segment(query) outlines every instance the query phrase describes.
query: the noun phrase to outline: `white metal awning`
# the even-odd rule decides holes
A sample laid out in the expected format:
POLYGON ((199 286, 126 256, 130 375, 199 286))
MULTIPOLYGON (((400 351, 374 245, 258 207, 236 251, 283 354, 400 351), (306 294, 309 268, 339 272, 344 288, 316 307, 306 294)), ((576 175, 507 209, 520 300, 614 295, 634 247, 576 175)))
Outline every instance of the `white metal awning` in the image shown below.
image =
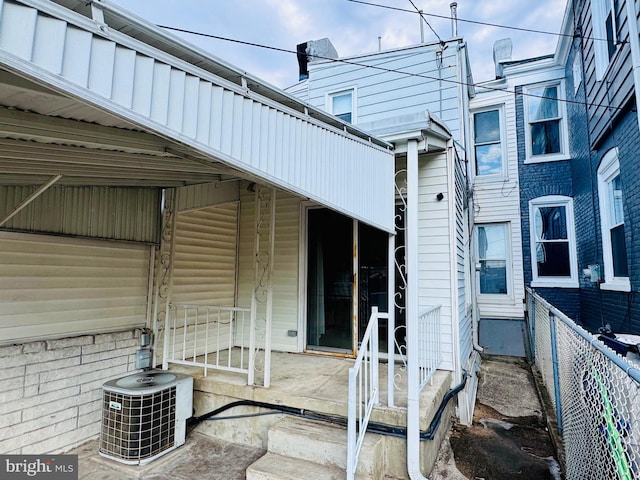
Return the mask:
POLYGON ((393 156, 388 144, 319 111, 194 47, 106 1, 64 0, 0 0, 0 107, 0 152, 0 184, 38 184, 52 175, 63 173, 61 183, 150 184, 169 186, 212 181, 226 175, 257 180, 300 195, 382 229, 393 232, 393 156))

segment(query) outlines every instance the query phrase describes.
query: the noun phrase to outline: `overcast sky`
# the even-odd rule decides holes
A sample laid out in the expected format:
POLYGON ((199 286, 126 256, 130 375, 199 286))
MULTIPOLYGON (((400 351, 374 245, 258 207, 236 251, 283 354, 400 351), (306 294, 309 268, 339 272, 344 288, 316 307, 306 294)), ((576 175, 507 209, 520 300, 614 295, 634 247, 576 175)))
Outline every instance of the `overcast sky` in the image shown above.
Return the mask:
MULTIPOLYGON (((341 57, 378 51, 378 36, 384 49, 420 44, 420 21, 417 14, 362 4, 346 0, 112 0, 122 7, 153 23, 294 51, 297 43, 329 37, 341 57)), ((492 55, 493 44, 496 40, 509 37, 513 40, 513 59, 521 59, 553 53, 557 42, 557 35, 534 34, 510 29, 464 22, 468 20, 559 33, 567 0, 458 0, 458 32, 467 42, 475 82, 492 79, 494 75, 492 55)), ((278 87, 284 88, 298 82, 297 60, 294 54, 282 52, 220 40, 172 32, 190 42, 278 87)), ((451 20, 429 16, 433 14, 449 17, 451 0, 413 0, 414 4, 425 12, 425 16, 437 34, 444 39, 451 38, 451 20)), ((371 3, 407 10, 414 9, 410 0, 365 0, 371 3)), ((437 41, 436 35, 425 25, 424 29, 425 41, 437 41)))

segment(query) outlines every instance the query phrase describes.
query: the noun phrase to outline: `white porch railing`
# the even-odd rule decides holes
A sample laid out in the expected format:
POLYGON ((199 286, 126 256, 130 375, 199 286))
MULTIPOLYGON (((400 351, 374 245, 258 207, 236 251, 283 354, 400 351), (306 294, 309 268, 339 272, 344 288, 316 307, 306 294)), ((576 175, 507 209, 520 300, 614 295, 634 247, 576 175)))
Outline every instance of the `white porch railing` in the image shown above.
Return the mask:
POLYGON ((418 391, 420 392, 427 383, 431 381, 434 374, 442 360, 440 345, 440 311, 441 305, 437 305, 428 308, 419 314, 418 321, 418 344, 419 352, 418 357, 419 367, 418 365, 419 376, 418 391))
POLYGON ((163 368, 167 368, 170 363, 202 367, 206 377, 208 369, 222 370, 247 374, 254 368, 255 352, 249 346, 250 331, 256 327, 252 323, 251 308, 217 306, 209 306, 172 303, 165 319, 163 342, 163 368))
POLYGON ((379 367, 378 318, 389 318, 387 313, 379 313, 377 307, 373 307, 371 316, 360 347, 354 366, 349 371, 348 418, 347 459, 347 480, 354 480, 359 455, 364 439, 371 413, 375 405, 379 404, 379 367))

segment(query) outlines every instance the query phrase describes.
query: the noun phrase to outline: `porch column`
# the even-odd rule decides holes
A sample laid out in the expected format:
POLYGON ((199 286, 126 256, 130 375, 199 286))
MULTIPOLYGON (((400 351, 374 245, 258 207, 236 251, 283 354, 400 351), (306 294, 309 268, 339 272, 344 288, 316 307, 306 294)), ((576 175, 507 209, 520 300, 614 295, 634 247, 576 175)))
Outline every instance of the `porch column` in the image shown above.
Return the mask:
POLYGON ((406 257, 407 273, 406 318, 407 348, 407 373, 408 377, 407 406, 407 464, 409 476, 413 480, 423 478, 420 469, 419 375, 418 313, 419 303, 418 280, 418 184, 418 143, 416 139, 408 140, 407 151, 407 200, 406 223, 406 257))
POLYGON ((248 384, 252 386, 255 382, 255 358, 259 350, 258 321, 264 321, 264 360, 263 387, 270 387, 271 341, 273 298, 273 286, 272 282, 275 251, 275 241, 276 189, 259 186, 256 186, 255 194, 254 227, 255 231, 254 246, 254 287, 251 304, 251 323, 249 335, 249 361, 248 384))
POLYGON ((162 214, 162 227, 158 260, 156 283, 154 322, 153 328, 154 338, 154 365, 156 364, 155 357, 158 344, 158 335, 160 327, 164 329, 162 367, 164 369, 168 369, 170 323, 170 305, 173 280, 173 272, 175 245, 177 190, 173 188, 164 190, 162 214))

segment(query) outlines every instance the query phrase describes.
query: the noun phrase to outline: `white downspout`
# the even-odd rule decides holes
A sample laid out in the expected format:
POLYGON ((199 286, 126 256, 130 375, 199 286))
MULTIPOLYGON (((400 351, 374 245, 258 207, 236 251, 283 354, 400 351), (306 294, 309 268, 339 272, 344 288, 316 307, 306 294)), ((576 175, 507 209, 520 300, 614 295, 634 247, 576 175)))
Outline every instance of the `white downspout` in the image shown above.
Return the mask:
MULTIPOLYGON (((471 129, 469 123, 469 114, 468 97, 465 90, 467 87, 467 69, 466 56, 460 52, 467 49, 466 41, 458 44, 458 48, 460 67, 458 70, 458 81, 460 86, 459 95, 459 106, 461 114, 461 130, 463 133, 462 139, 464 143, 464 156, 465 164, 468 165, 468 153, 470 150, 470 141, 471 129)), ((474 237, 474 229, 475 221, 473 217, 474 213, 473 198, 471 198, 469 209, 469 237, 470 259, 471 272, 470 285, 470 294, 472 301, 472 339, 473 349, 482 354, 483 348, 479 345, 478 324, 478 319, 476 305, 476 289, 475 258, 471 241, 474 237)), ((469 171, 464 172, 469 179, 469 171)))
POLYGON ((639 128, 640 126, 640 48, 638 30, 637 17, 634 0, 626 0, 627 10, 630 46, 631 51, 632 67, 633 74, 636 105, 636 109, 639 128))
POLYGON ((455 180, 456 173, 455 164, 456 159, 453 153, 453 143, 450 139, 447 150, 446 157, 446 167, 448 183, 448 192, 445 199, 448 203, 449 229, 449 245, 450 277, 451 317, 453 361, 455 379, 453 384, 458 385, 462 379, 460 339, 460 327, 457 280, 457 220, 455 180))
POLYGON ((419 183, 418 178, 419 171, 418 164, 418 143, 417 139, 410 139, 407 146, 407 202, 406 225, 407 287, 406 319, 407 335, 407 373, 408 377, 407 394, 407 467, 410 480, 426 480, 420 469, 420 424, 419 420, 420 412, 419 396, 418 345, 418 327, 417 323, 419 303, 418 284, 418 190, 419 183))

